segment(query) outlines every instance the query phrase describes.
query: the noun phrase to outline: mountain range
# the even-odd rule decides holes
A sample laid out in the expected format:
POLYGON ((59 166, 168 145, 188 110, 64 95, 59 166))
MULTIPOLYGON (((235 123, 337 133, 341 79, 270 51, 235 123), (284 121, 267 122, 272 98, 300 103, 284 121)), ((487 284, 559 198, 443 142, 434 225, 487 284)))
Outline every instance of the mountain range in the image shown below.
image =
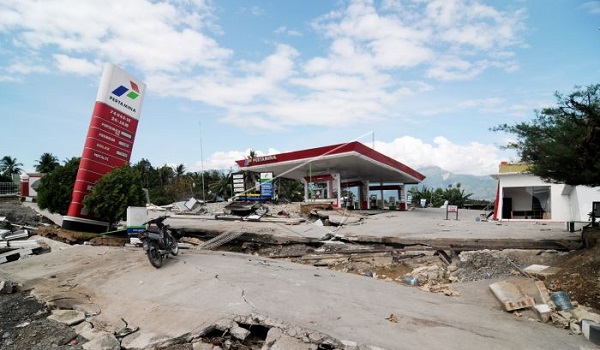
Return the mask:
POLYGON ((416 169, 422 174, 426 176, 426 178, 422 183, 417 186, 420 188, 426 187, 435 189, 440 188, 444 189, 451 185, 455 187, 460 183, 466 194, 472 193, 470 199, 490 200, 494 200, 496 195, 497 187, 497 181, 488 175, 484 176, 480 176, 460 174, 455 174, 435 166, 416 169))

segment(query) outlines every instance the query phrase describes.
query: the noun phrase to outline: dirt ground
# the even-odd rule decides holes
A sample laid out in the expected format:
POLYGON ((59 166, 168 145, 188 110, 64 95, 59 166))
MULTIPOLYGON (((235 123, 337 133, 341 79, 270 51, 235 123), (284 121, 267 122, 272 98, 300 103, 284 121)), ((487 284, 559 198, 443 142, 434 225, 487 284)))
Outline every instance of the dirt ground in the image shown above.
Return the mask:
MULTIPOLYGON (((508 250, 502 251, 487 250, 463 253, 452 258, 451 265, 437 254, 429 251, 388 251, 385 246, 360 247, 337 244, 326 244, 320 247, 300 245, 274 246, 234 241, 218 249, 228 250, 326 267, 340 271, 404 283, 407 275, 418 278, 421 289, 434 292, 449 292, 451 284, 512 276, 522 274, 522 269, 532 264, 542 264, 556 267, 558 272, 544 281, 550 291, 566 291, 573 302, 592 308, 595 312, 600 312, 600 244, 590 249, 569 252, 508 250), (356 252, 348 255, 348 249, 356 252)), ((16 290, 13 294, 0 294, 0 348, 9 350, 34 349, 82 349, 81 344, 86 341, 78 337, 71 328, 46 318, 50 312, 48 308, 30 296, 28 291, 16 290)), ((80 244, 87 242, 97 245, 124 245, 129 239, 116 237, 100 237, 96 235, 63 230, 49 223, 32 209, 22 206, 18 201, 0 202, 0 217, 6 217, 0 228, 15 230, 18 226, 37 227, 35 234, 72 244, 80 244)), ((219 346, 223 349, 240 350, 260 350, 265 339, 262 334, 254 334, 243 343, 224 334, 213 334, 206 337, 203 342, 219 346)), ((177 344, 163 349, 168 350, 193 350, 193 344, 177 344)), ((286 212, 293 212, 292 207, 285 207, 286 212)), ((195 238, 186 238, 189 242, 194 243, 195 238)))

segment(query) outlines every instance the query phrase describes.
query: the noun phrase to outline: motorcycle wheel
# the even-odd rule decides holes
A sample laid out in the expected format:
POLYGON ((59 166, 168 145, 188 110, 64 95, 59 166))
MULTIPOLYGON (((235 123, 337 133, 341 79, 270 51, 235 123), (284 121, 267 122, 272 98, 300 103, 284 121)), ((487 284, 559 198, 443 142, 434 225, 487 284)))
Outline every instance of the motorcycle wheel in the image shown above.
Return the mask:
POLYGON ((160 254, 158 243, 154 241, 150 241, 149 244, 149 248, 147 252, 147 254, 149 261, 153 267, 158 268, 162 266, 163 262, 163 258, 162 254, 160 254))
POLYGON ((178 255, 179 248, 177 242, 177 241, 173 235, 169 232, 169 238, 171 243, 171 247, 170 251, 171 255, 176 256, 178 255))

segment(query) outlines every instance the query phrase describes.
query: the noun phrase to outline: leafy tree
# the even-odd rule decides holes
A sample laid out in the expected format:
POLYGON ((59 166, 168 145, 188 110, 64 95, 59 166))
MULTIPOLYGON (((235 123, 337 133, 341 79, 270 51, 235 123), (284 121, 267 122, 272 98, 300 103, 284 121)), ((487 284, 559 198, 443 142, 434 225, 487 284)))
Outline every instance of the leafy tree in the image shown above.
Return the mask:
POLYGON ((84 206, 97 218, 109 222, 109 227, 113 224, 126 217, 126 211, 128 206, 145 206, 145 195, 142 189, 142 181, 140 172, 126 164, 121 167, 115 169, 98 180, 91 191, 85 198, 83 202, 84 206))
POLYGON ((149 160, 142 158, 139 162, 132 166, 132 168, 133 168, 140 172, 140 173, 142 177, 142 182, 144 187, 149 188, 151 185, 151 178, 154 170, 149 160))
POLYGON ((471 193, 467 194, 464 189, 461 188, 461 184, 457 183, 456 187, 449 185, 445 190, 439 187, 435 189, 424 187, 420 189, 416 186, 411 188, 408 192, 412 197, 412 204, 419 206, 421 199, 425 199, 428 206, 439 207, 443 205, 447 200, 450 205, 457 205, 460 207, 464 207, 470 199, 471 193))
MULTIPOLYGON (((275 185, 277 189, 278 197, 281 198, 286 198, 293 202, 299 201, 303 201, 304 197, 304 186, 301 181, 291 179, 283 178, 277 178, 275 181, 275 185)), ((343 191, 341 195, 344 195, 343 191)))
POLYGON ((466 194, 464 189, 461 188, 461 183, 457 183, 456 187, 451 186, 453 185, 448 185, 447 189, 443 193, 442 197, 446 200, 448 200, 448 203, 452 205, 456 205, 463 208, 472 195, 472 193, 466 194))
POLYGON ((0 161, 0 173, 5 177, 12 179, 12 176, 21 174, 22 170, 20 167, 24 165, 16 160, 18 159, 8 156, 4 156, 0 161))
POLYGON ((432 188, 424 187, 420 190, 418 186, 413 186, 408 192, 412 197, 412 203, 417 206, 420 206, 421 199, 425 199, 428 206, 440 206, 444 203, 443 195, 443 191, 440 189, 435 190, 432 188))
POLYGON ((43 153, 35 166, 35 170, 40 173, 48 173, 50 172, 60 165, 58 158, 50 153, 43 153))
POLYGON ((37 189, 37 200, 38 206, 42 209, 47 209, 51 212, 63 215, 67 214, 69 205, 71 201, 73 189, 80 161, 78 156, 66 161, 63 166, 58 166, 54 169, 42 177, 39 182, 39 186, 37 189))
POLYGON ((600 186, 600 83, 583 88, 577 86, 574 92, 566 96, 556 92, 557 106, 546 108, 536 112, 536 118, 530 122, 524 122, 513 125, 503 124, 491 129, 495 131, 503 131, 516 135, 517 141, 509 143, 505 148, 517 150, 522 161, 531 165, 530 172, 548 181, 577 185, 600 186))

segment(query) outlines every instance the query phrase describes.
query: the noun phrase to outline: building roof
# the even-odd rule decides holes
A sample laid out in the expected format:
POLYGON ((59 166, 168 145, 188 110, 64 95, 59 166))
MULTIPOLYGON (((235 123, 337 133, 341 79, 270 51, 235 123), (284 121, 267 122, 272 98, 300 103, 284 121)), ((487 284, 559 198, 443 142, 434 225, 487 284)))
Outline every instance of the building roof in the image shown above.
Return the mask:
POLYGON ((418 183, 425 179, 425 176, 410 167, 355 141, 347 143, 308 149, 235 161, 241 169, 257 172, 273 172, 275 176, 300 180, 307 176, 326 173, 340 173, 343 181, 358 180, 387 183, 403 183, 407 184, 418 183))

